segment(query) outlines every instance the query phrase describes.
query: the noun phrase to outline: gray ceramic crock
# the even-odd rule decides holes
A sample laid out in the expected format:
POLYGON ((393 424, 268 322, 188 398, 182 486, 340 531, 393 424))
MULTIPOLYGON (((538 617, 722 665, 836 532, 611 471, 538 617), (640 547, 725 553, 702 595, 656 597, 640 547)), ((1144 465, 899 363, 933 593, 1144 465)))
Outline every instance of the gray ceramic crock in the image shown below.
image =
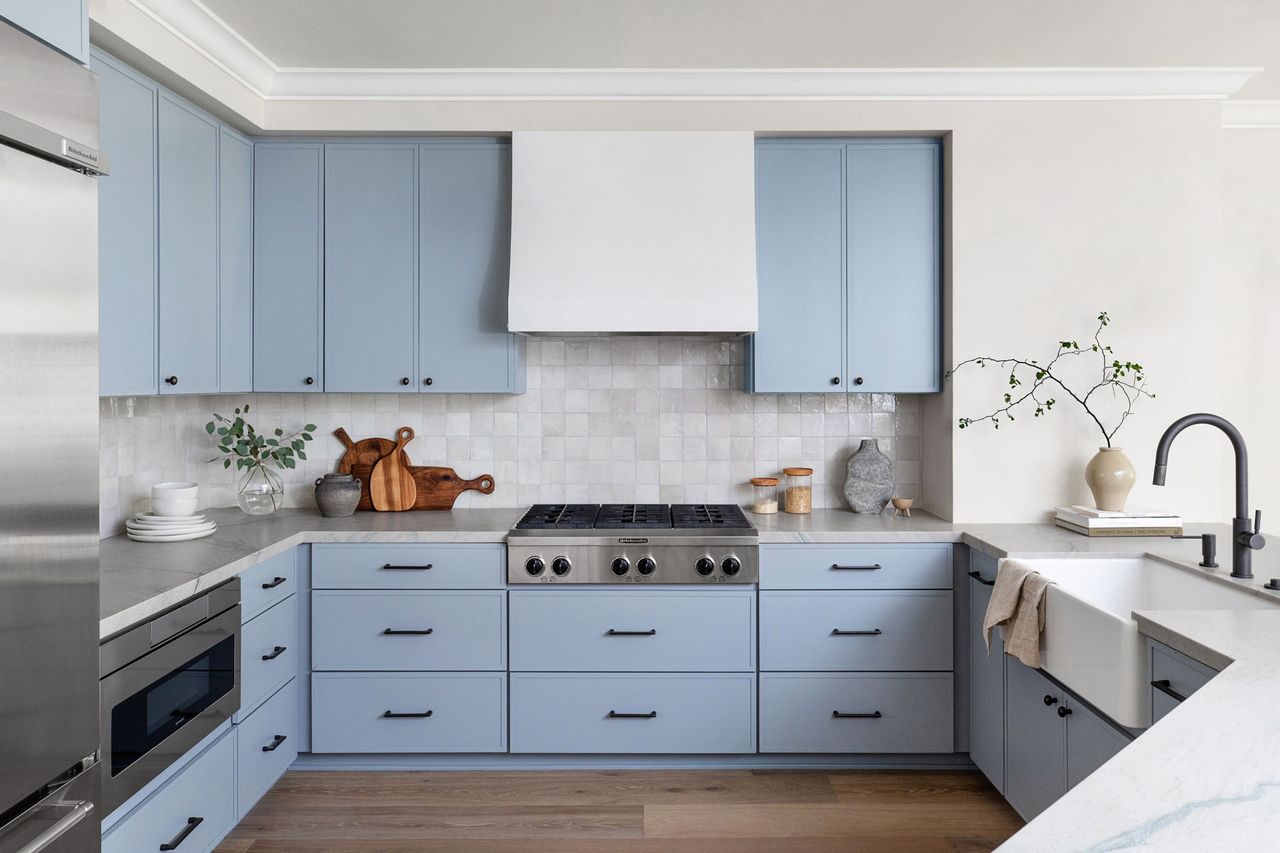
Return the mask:
POLYGON ((353 515, 359 502, 361 494, 361 481, 348 474, 328 474, 316 480, 315 491, 316 504, 324 517, 349 517, 353 515))

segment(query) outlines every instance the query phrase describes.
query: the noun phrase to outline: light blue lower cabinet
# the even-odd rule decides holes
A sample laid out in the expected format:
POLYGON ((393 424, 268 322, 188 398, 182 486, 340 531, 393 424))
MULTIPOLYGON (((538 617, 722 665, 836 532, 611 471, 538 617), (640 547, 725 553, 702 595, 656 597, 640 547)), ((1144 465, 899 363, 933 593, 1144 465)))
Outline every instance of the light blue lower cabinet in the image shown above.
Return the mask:
POLYGON ((507 676, 504 672, 478 673, 314 673, 312 677, 312 753, 484 753, 507 751, 507 676))
POLYGON ((1151 679, 1152 723, 1156 723, 1209 681, 1217 672, 1211 668, 1175 650, 1155 641, 1148 639, 1151 679))
POLYGON ((395 544, 380 545, 353 544, 317 544, 312 547, 312 589, 471 589, 504 589, 506 578, 505 546, 493 544, 395 544))
POLYGON ((247 622, 297 591, 298 548, 293 548, 266 560, 241 573, 241 595, 242 621, 247 622))
POLYGON ((243 819, 258 801, 285 772, 298 756, 297 682, 295 678, 281 688, 236 728, 237 742, 237 819, 243 819))
POLYGON ((234 718, 238 723, 284 684, 295 677, 298 671, 297 636, 297 596, 291 596, 248 622, 242 627, 241 658, 241 706, 234 718))
POLYGON ((760 589, 822 590, 827 589, 952 589, 952 546, 944 543, 842 544, 841 545, 803 544, 766 545, 760 547, 760 589))
POLYGON ((312 666, 314 670, 365 671, 465 671, 506 669, 506 592, 501 590, 409 590, 387 591, 317 590, 312 593, 312 666))
POLYGON ((139 853, 164 849, 161 845, 171 844, 184 833, 188 833, 177 847, 184 853, 208 853, 235 824, 237 817, 236 790, 236 729, 231 729, 110 830, 102 839, 102 853, 139 853))
POLYGON ((756 752, 755 677, 754 673, 511 673, 511 749, 512 753, 679 754, 724 754, 756 752))
POLYGON ((1081 701, 1068 696, 1067 739, 1066 768, 1068 791, 1108 761, 1132 741, 1112 724, 1081 701))
POLYGON ((953 676, 949 673, 762 673, 760 677, 760 751, 767 753, 951 753, 954 747, 953 676))
POLYGON ((993 632, 990 651, 986 647, 982 625, 991 596, 997 565, 994 559, 974 552, 970 558, 970 568, 977 576, 970 575, 969 584, 969 744, 970 758, 1003 795, 1005 788, 1005 656, 1000 631, 993 632))

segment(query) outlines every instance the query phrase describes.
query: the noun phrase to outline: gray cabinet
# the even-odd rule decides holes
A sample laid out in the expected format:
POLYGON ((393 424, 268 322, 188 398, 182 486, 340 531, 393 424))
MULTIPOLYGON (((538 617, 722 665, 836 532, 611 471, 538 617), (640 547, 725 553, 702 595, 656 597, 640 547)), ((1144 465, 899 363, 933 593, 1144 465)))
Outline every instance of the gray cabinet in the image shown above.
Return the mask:
POLYGON ((1152 721, 1153 725, 1173 710, 1216 675, 1217 671, 1171 648, 1153 640, 1147 639, 1151 678, 1152 721))
POLYGON ((972 551, 970 558, 969 619, 969 660, 970 682, 969 746, 971 759, 1001 793, 1005 792, 1005 659, 1003 643, 999 631, 994 631, 989 654, 986 646, 982 628, 984 616, 990 599, 997 566, 994 559, 972 551))
POLYGON ((1129 738, 1101 716, 1079 700, 1069 696, 1067 705, 1070 713, 1067 718, 1067 777, 1066 784, 1068 791, 1104 764, 1130 742, 1129 738))

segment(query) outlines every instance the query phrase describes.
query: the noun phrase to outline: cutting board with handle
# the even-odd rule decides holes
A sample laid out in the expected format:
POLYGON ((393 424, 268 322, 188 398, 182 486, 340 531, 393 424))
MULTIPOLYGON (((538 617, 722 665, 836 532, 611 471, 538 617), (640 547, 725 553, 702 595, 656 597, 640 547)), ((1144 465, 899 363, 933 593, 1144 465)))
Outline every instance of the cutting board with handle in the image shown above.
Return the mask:
MULTIPOLYGON (((413 466, 409 468, 415 482, 416 496, 412 510, 451 510, 457 498, 463 492, 474 490, 488 495, 494 491, 495 483, 493 475, 485 474, 469 480, 461 478, 453 468, 428 466, 413 466)), ((372 476, 373 465, 356 464, 349 473, 365 482, 372 476)), ((370 495, 363 494, 357 508, 361 510, 375 510, 370 495)))
POLYGON ((371 500, 374 508, 380 511, 403 511, 413 508, 416 498, 416 483, 408 465, 404 464, 404 447, 414 438, 414 431, 408 427, 401 427, 397 432, 397 440, 394 450, 377 461, 373 468, 369 482, 371 500))
MULTIPOLYGON (((344 428, 340 427, 333 432, 346 449, 338 465, 337 474, 351 474, 355 465, 367 465, 370 473, 379 460, 395 451, 397 444, 395 440, 377 437, 353 441, 344 428)), ((401 465, 408 467, 410 463, 407 454, 401 449, 401 465)), ((367 496, 368 476, 360 478, 366 486, 365 491, 367 496)))

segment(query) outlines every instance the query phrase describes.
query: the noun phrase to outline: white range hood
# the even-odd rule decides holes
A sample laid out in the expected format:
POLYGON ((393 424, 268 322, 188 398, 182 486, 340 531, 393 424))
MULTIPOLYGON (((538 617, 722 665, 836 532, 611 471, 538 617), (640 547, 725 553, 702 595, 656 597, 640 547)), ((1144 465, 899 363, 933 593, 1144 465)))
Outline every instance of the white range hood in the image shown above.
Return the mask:
POLYGON ((513 137, 513 192, 508 326, 511 331, 529 334, 632 333, 748 333, 758 330, 754 192, 754 135, 750 132, 514 132, 513 137))

